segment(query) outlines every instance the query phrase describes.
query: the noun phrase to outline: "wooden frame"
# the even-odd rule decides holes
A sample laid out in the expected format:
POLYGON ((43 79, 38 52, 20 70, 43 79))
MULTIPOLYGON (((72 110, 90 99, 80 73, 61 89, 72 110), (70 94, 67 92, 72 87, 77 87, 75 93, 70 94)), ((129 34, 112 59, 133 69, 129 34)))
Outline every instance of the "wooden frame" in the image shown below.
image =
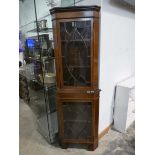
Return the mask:
POLYGON ((96 6, 79 6, 77 7, 54 8, 50 10, 52 17, 53 28, 54 36, 54 45, 56 60, 56 70, 57 92, 57 109, 58 113, 59 133, 59 138, 62 148, 66 148, 68 144, 73 143, 88 144, 89 146, 89 150, 94 150, 98 145, 98 129, 99 107, 99 94, 100 90, 98 88, 98 54, 99 46, 98 48, 99 38, 99 27, 100 7, 96 6), (86 21, 90 20, 91 22, 91 28, 90 55, 91 60, 90 58, 91 63, 90 66, 91 82, 90 86, 64 86, 63 81, 62 56, 61 58, 61 44, 60 27, 60 23, 63 22, 82 21, 86 21), (90 139, 78 139, 72 138, 68 139, 64 138, 64 131, 65 133, 64 127, 63 106, 63 102, 75 102, 73 105, 77 102, 79 102, 83 104, 85 104, 85 102, 91 102, 91 112, 92 116, 91 120, 91 135, 90 139))
MULTIPOLYGON (((93 32, 93 20, 90 18, 72 18, 70 19, 61 19, 56 21, 57 28, 58 40, 57 44, 58 46, 58 50, 57 52, 60 58, 62 57, 61 52, 60 36, 60 23, 63 22, 81 21, 91 21, 91 32, 93 32)), ((84 86, 84 87, 77 86, 79 87, 75 89, 82 89, 84 88, 91 89, 92 87, 93 82, 94 84, 93 79, 94 75, 92 74, 93 72, 93 62, 94 64, 93 59, 94 61, 93 56, 93 34, 91 37, 91 58, 92 56, 91 63, 91 87, 87 86, 89 87, 84 86)), ((62 65, 62 61, 63 60, 59 59, 59 64, 57 70, 59 70, 59 71, 60 78, 59 76, 60 83, 60 87, 58 88, 74 88, 74 85, 73 87, 71 86, 64 86, 63 75, 62 65)))

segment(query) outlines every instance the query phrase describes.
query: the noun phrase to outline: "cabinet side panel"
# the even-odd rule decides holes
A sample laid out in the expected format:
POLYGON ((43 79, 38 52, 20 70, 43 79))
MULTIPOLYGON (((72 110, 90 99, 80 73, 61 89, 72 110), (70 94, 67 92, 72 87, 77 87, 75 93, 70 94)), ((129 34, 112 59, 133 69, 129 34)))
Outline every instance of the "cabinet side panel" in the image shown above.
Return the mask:
POLYGON ((58 29, 57 28, 58 24, 54 19, 52 22, 53 28, 53 32, 54 46, 55 59, 56 67, 56 81, 57 87, 60 87, 60 73, 59 75, 60 71, 60 67, 59 63, 60 65, 59 58, 59 53, 58 38, 58 29))
POLYGON ((98 86, 98 57, 99 53, 98 55, 99 51, 99 19, 95 18, 94 17, 93 26, 93 88, 96 88, 97 90, 98 86))

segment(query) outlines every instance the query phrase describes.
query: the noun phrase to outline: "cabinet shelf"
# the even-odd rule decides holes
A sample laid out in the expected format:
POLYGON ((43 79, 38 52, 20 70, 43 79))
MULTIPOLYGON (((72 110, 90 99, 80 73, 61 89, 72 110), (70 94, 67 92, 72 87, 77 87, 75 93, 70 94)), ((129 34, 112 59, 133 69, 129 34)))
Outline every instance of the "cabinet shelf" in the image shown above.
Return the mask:
MULTIPOLYGON (((69 68, 90 68, 92 66, 69 66, 69 68)), ((65 68, 66 68, 66 67, 65 66, 65 68)))
POLYGON ((64 123, 73 123, 71 122, 77 123, 75 122, 82 123, 91 123, 91 121, 85 120, 64 120, 64 123))
POLYGON ((61 40, 61 42, 82 42, 86 41, 87 42, 91 41, 91 39, 85 39, 81 40, 61 40))
MULTIPOLYGON (((92 82, 86 81, 85 82, 86 84, 90 84, 92 82)), ((68 82, 69 81, 64 81, 64 84, 67 84, 68 82)), ((79 83, 80 83, 80 82, 79 81, 79 83)), ((76 86, 75 85, 75 87, 76 87, 76 86)))
MULTIPOLYGON (((92 57, 88 55, 87 57, 90 58, 92 57)), ((62 56, 62 58, 67 58, 64 56, 62 56)))

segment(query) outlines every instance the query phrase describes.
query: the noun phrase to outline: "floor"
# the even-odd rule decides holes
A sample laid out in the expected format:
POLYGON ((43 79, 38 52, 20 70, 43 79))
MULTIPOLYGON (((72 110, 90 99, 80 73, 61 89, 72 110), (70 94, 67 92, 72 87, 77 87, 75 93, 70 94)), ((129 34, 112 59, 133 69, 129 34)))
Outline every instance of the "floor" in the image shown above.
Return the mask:
POLYGON ((50 145, 40 134, 36 129, 36 122, 35 117, 30 107, 22 100, 20 100, 19 110, 20 110, 19 114, 20 122, 20 126, 19 124, 20 130, 19 134, 20 138, 20 145, 19 143, 20 149, 20 155, 134 155, 135 153, 135 127, 134 123, 130 126, 126 134, 123 134, 111 129, 102 139, 100 139, 98 148, 94 151, 93 152, 89 151, 88 151, 84 148, 76 148, 72 146, 67 149, 61 149, 57 143, 50 145))

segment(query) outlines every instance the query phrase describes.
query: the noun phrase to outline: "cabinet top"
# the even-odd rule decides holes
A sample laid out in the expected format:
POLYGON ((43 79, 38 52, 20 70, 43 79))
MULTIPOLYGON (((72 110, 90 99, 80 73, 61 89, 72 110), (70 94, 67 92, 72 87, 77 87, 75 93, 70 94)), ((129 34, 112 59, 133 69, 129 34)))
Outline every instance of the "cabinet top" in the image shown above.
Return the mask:
POLYGON ((69 12, 84 11, 100 11, 100 7, 96 5, 92 5, 94 6, 78 6, 64 7, 55 7, 51 9, 50 8, 50 13, 51 15, 55 13, 65 12, 69 12))

